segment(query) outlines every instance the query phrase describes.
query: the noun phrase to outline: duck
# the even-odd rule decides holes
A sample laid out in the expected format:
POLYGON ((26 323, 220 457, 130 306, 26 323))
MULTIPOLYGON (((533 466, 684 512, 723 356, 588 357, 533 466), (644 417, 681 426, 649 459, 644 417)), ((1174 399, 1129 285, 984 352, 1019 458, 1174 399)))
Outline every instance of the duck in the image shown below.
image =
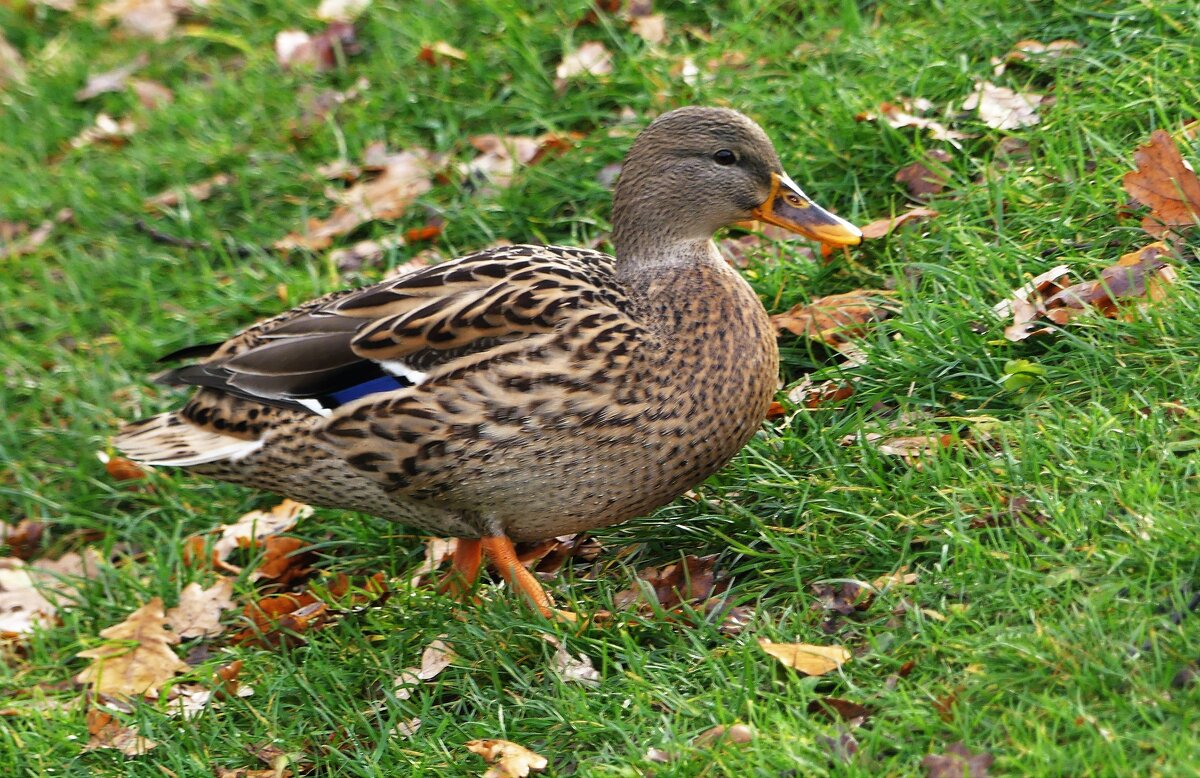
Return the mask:
POLYGON ((542 584, 519 562, 514 542, 538 541, 624 522, 664 506, 727 464, 760 427, 778 384, 779 357, 775 334, 759 296, 718 251, 713 233, 735 223, 756 218, 833 247, 857 245, 862 234, 854 225, 818 205, 784 172, 773 142, 756 122, 732 108, 689 106, 663 113, 638 134, 624 160, 612 201, 611 255, 585 248, 520 244, 489 248, 369 286, 333 292, 251 325, 223 342, 185 347, 162 358, 184 363, 158 376, 159 382, 193 391, 181 408, 123 425, 114 446, 140 464, 181 469, 319 506, 363 512, 458 540, 444 587, 462 596, 475 585, 486 558, 504 581, 545 615, 554 609, 542 584))

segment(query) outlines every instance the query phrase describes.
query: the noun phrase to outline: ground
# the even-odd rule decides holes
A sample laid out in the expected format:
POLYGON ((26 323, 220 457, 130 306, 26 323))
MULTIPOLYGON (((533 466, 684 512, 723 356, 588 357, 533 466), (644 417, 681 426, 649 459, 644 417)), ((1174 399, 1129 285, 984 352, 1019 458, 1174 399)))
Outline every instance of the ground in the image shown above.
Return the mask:
MULTIPOLYGON (((1197 575, 1200 298, 1186 238, 1170 258, 1180 279, 1170 299, 1124 318, 1084 317, 1058 334, 1011 343, 990 308, 1031 277, 1061 262, 1085 279, 1152 240, 1126 213, 1121 179, 1154 128, 1175 134, 1186 157, 1200 158, 1182 126, 1200 113, 1196 3, 667 3, 667 42, 649 46, 618 12, 587 17, 587 3, 374 2, 356 22, 363 50, 326 74, 281 70, 272 46, 280 29, 321 30, 309 4, 214 2, 160 44, 94 23, 89 8, 67 13, 20 1, 0 7, 0 25, 28 72, 0 90, 0 219, 39 222, 67 206, 74 212, 36 251, 1 259, 0 519, 47 522, 47 558, 92 545, 111 560, 57 624, 6 644, 0 675, 0 761, 16 775, 212 776, 214 768, 266 767, 247 751, 268 742, 333 776, 478 775, 485 767, 463 744, 475 738, 508 738, 548 757, 548 775, 909 775, 954 743, 994 755, 993 773, 1016 775, 1185 775, 1200 771, 1199 694, 1188 669, 1200 655, 1200 618, 1187 609, 1197 575), (584 245, 607 231, 609 193, 596 175, 628 149, 629 132, 611 132, 628 108, 635 128, 663 109, 693 103, 732 105, 754 116, 774 138, 786 168, 820 203, 861 224, 907 209, 910 196, 894 174, 932 149, 949 151, 947 187, 926 204, 939 213, 823 265, 794 245, 757 251, 744 271, 773 314, 814 297, 861 288, 895 287, 901 312, 865 337, 865 364, 841 368, 836 351, 785 335, 783 380, 855 379, 854 396, 778 418, 696 496, 597 536, 607 550, 594 564, 568 565, 550 584, 560 600, 585 613, 609 609, 640 568, 713 553, 730 602, 753 611, 741 635, 725 635, 715 621, 627 611, 612 624, 577 629, 546 622, 493 584, 476 610, 404 582, 424 551, 418 535, 376 519, 322 508, 291 531, 316 547, 321 575, 385 573, 396 593, 289 648, 223 647, 193 671, 197 679, 237 657, 254 692, 184 724, 148 703, 127 719, 161 745, 143 757, 80 750, 88 736, 81 707, 34 711, 29 693, 66 703, 98 633, 156 595, 173 605, 183 584, 212 576, 183 559, 184 539, 276 498, 166 471, 139 482, 115 482, 98 459, 120 421, 169 408, 179 397, 146 381, 155 357, 186 344, 210 341, 317 294, 379 278, 431 245, 447 257, 503 239, 584 245), (499 192, 473 192, 451 171, 398 220, 362 226, 353 238, 380 237, 445 219, 440 237, 391 250, 382 262, 340 273, 324 251, 279 253, 270 244, 331 209, 315 167, 343 155, 356 162, 373 140, 472 160, 471 135, 581 133, 573 147, 547 154, 499 192), (1035 126, 996 130, 960 108, 979 80, 1050 96, 1035 126), (175 92, 172 105, 150 111, 128 89, 76 102, 88 74, 120 66, 147 51, 142 72, 175 92), (847 646, 855 657, 832 674, 806 678, 763 654, 758 639, 847 646), (865 609, 831 619, 813 588, 874 579, 907 568, 917 579, 879 592, 865 609), (929 99, 932 116, 972 136, 953 143, 867 116, 904 97, 929 99), (390 694, 391 681, 441 635, 458 658, 404 701, 390 694), (807 711, 814 700, 832 696, 872 707, 847 761, 827 744, 851 726, 807 711), (584 41, 601 41, 613 55, 612 73, 554 85, 555 65, 584 41), (867 433, 948 435, 952 445, 909 461, 845 437, 867 433), (361 76, 371 85, 299 139, 293 130, 314 90, 349 87, 361 76), (142 199, 222 172, 237 181, 211 198, 148 214, 142 199), (66 146, 102 110, 140 127, 122 148, 66 146), (596 665, 598 686, 564 682, 554 671, 550 634, 596 665), (1078 50, 992 70, 1020 39, 1077 41, 1078 50), (751 743, 708 747, 692 740, 716 724, 753 726, 751 743), (427 65, 417 53, 439 40, 466 54, 427 65), (417 716, 422 727, 406 739, 394 727, 417 716), (1022 359, 1029 386, 1007 378, 1022 359), (674 757, 665 765, 647 760, 650 747, 674 757), (161 233, 205 246, 165 244, 161 233)), ((242 575, 234 589, 247 602, 257 586, 242 575)))

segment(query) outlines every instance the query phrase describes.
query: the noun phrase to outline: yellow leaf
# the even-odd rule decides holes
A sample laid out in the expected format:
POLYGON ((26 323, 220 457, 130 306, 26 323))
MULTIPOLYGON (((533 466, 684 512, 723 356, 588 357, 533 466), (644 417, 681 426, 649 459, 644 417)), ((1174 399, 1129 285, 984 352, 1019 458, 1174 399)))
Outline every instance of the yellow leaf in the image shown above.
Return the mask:
POLYGON ((808 675, 822 675, 837 669, 852 657, 851 651, 839 646, 823 646, 795 643, 775 643, 766 639, 760 639, 759 644, 762 649, 785 665, 808 675))

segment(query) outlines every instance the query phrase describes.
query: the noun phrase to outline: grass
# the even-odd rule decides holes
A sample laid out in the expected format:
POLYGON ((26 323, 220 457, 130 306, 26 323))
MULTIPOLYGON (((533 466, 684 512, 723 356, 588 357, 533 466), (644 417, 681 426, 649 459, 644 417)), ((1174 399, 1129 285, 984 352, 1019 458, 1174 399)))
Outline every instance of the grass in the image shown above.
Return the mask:
MULTIPOLYGON (((987 310, 1030 275, 1066 261, 1086 276, 1149 241, 1131 221, 1119 219, 1120 178, 1152 128, 1174 129, 1200 115, 1195 2, 726 3, 664 4, 672 39, 655 52, 613 17, 577 28, 587 4, 375 3, 358 23, 366 52, 324 76, 282 73, 272 59, 273 34, 290 26, 316 30, 309 4, 226 1, 204 11, 205 27, 161 44, 117 37, 84 18, 18 2, 0 8, 3 32, 29 63, 29 81, 0 91, 0 217, 37 221, 68 205, 76 214, 38 253, 1 262, 0 517, 49 522, 48 557, 92 543, 114 559, 60 624, 7 649, 0 671, 0 698, 19 709, 0 726, 0 761, 12 775, 210 776, 217 767, 256 766, 246 748, 266 742, 306 754, 324 776, 476 775, 484 768, 462 743, 487 736, 515 740, 549 757, 551 775, 908 775, 956 740, 996 756, 995 773, 1013 775, 1184 775, 1200 773, 1200 691, 1174 677, 1200 655, 1200 620, 1185 608, 1200 572, 1196 543, 1200 297, 1187 262, 1174 300, 1133 321, 1082 320, 1057 337, 1012 345, 987 310), (73 655, 151 596, 173 601, 187 581, 208 579, 181 559, 181 540, 274 498, 171 472, 135 488, 110 481, 95 457, 120 421, 165 408, 179 399, 144 378, 154 357, 188 343, 212 340, 319 293, 383 276, 387 266, 340 278, 324 256, 229 252, 226 241, 263 247, 328 208, 314 166, 378 140, 470 158, 469 135, 574 130, 585 134, 576 149, 527 169, 509 190, 484 199, 445 181, 421 200, 447 220, 437 248, 449 256, 502 238, 583 243, 606 229, 608 195, 594 175, 628 147, 607 133, 624 106, 644 119, 676 104, 727 103, 755 115, 774 137, 787 170, 824 204, 861 223, 907 206, 894 172, 944 142, 854 117, 898 96, 923 96, 951 112, 1017 39, 1076 39, 1078 55, 1009 70, 997 83, 1054 94, 1040 126, 1003 134, 973 122, 934 218, 821 268, 786 250, 746 270, 773 311, 811 297, 899 279, 903 313, 872 334, 853 399, 770 426, 693 501, 679 501, 644 519, 599 533, 610 553, 555 580, 554 589, 583 612, 608 607, 641 566, 717 552, 734 602, 754 607, 753 624, 738 638, 652 616, 575 632, 542 622, 509 596, 494 596, 465 622, 444 598, 405 586, 391 599, 287 649, 222 648, 196 674, 238 657, 257 692, 185 725, 147 704, 135 713, 141 731, 164 745, 142 758, 79 751, 87 733, 80 709, 28 710, 29 689, 65 702, 79 693, 55 686, 83 668, 73 655), (912 433, 987 431, 999 452, 952 447, 913 466, 842 437, 884 429, 902 412, 912 433), (220 172, 237 174, 231 190, 152 219, 159 229, 215 247, 195 252, 158 244, 133 227, 145 196, 220 172), (80 105, 71 98, 88 73, 120 65, 147 50, 146 75, 173 88, 175 104, 150 114, 123 92, 80 105), (826 635, 811 587, 848 579, 869 581, 905 566, 920 575, 826 635), (835 675, 803 679, 761 654, 756 638, 850 645, 858 656, 835 675), (288 136, 305 88, 345 87, 362 75, 372 87, 301 144, 288 136), (367 709, 437 635, 453 643, 459 659, 409 699, 367 709), (836 761, 824 741, 845 729, 805 711, 823 695, 873 706, 854 760, 836 761), (616 56, 613 75, 557 93, 551 81, 562 51, 585 40, 602 40, 616 56), (123 149, 61 150, 101 110, 135 117, 144 127, 123 149), (592 658, 603 679, 593 690, 556 679, 546 632, 592 658), (749 63, 690 86, 671 71, 685 54, 702 65, 736 51, 749 63), (740 721, 758 731, 747 747, 692 747, 704 729, 740 721), (1016 496, 1028 498, 1046 522, 972 526, 1016 496), (415 60, 419 44, 438 39, 469 52, 463 64, 433 69, 415 60), (1045 372, 1023 393, 1003 389, 1006 362, 1031 360, 1045 372), (992 163, 1004 134, 1028 141, 1032 157, 1000 171, 992 163), (391 730, 415 715, 424 725, 408 740, 391 730), (667 766, 645 761, 650 746, 677 754, 667 766)), ((422 555, 416 535, 374 518, 321 509, 294 532, 319 546, 321 569, 405 575, 422 555)), ((843 375, 829 354, 792 339, 783 342, 785 379, 843 375)), ((364 227, 363 238, 425 222, 420 208, 399 224, 364 227)), ((418 245, 389 254, 387 267, 405 262, 418 245)))

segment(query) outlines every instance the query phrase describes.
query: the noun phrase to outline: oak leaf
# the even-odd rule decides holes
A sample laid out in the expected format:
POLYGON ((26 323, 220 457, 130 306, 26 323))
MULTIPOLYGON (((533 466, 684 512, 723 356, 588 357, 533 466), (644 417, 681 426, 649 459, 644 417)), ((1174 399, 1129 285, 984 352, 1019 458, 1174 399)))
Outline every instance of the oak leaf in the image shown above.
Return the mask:
POLYGON ((824 646, 795 643, 776 643, 764 638, 758 640, 760 648, 786 666, 811 676, 823 675, 839 668, 853 656, 850 651, 840 646, 824 646))
POLYGON ((179 635, 168 630, 162 599, 156 596, 120 623, 101 630, 100 636, 112 642, 77 653, 76 657, 92 659, 93 663, 74 678, 77 682, 92 685, 94 693, 118 697, 131 697, 144 695, 157 696, 158 689, 174 678, 177 673, 189 670, 188 665, 179 659, 169 647, 180 643, 179 635))
POLYGON ((1162 129, 1155 131, 1147 144, 1138 148, 1134 155, 1136 170, 1126 174, 1123 181, 1125 190, 1139 202, 1149 207, 1152 211, 1142 221, 1142 228, 1156 238, 1173 238, 1175 232, 1194 227, 1200 222, 1200 180, 1188 162, 1184 160, 1170 135, 1162 129))
POLYGON ((232 599, 233 584, 231 579, 222 577, 211 587, 204 589, 199 583, 193 582, 183 589, 180 595, 179 604, 166 612, 166 623, 183 639, 216 636, 226 629, 219 621, 222 611, 236 607, 232 599))

